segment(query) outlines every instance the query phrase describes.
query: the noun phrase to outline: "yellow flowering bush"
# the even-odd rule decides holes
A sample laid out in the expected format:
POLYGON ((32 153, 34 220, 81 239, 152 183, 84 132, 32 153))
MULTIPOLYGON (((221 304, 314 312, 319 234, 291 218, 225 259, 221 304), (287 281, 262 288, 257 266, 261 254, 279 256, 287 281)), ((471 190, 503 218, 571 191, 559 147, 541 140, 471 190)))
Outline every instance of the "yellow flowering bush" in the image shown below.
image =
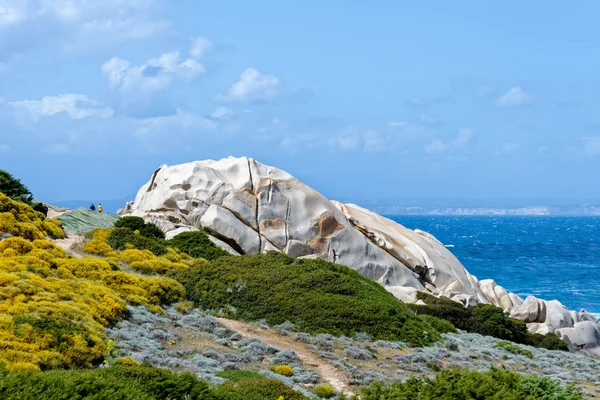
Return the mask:
MULTIPOLYGON (((182 300, 186 292, 179 282, 160 276, 147 277, 120 271, 118 265, 120 256, 111 249, 104 247, 109 230, 96 230, 85 250, 108 258, 87 257, 75 258, 50 241, 44 239, 55 226, 59 230, 61 225, 44 219, 42 214, 34 212, 29 206, 11 200, 0 194, 0 232, 8 232, 15 236, 0 241, 0 364, 4 364, 9 371, 35 371, 43 369, 88 367, 101 361, 108 352, 104 328, 124 317, 127 303, 145 305, 154 312, 162 312, 161 305, 182 300)), ((182 268, 188 266, 165 259, 161 263, 170 263, 168 268, 182 268)))

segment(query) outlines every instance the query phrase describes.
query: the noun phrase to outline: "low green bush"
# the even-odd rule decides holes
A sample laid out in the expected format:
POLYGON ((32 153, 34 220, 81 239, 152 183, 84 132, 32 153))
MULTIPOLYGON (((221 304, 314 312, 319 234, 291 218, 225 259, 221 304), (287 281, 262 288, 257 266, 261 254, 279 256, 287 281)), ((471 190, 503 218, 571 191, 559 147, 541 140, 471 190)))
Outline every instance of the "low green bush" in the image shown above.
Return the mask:
POLYGON ((487 304, 479 304, 471 309, 467 309, 460 303, 444 298, 439 298, 423 292, 417 292, 417 298, 424 301, 426 305, 412 304, 408 306, 419 315, 430 315, 450 322, 457 328, 463 330, 514 342, 552 350, 568 350, 567 344, 555 335, 533 335, 529 333, 524 322, 509 317, 501 308, 487 304))
POLYGON ((132 231, 138 231, 140 235, 148 238, 155 239, 164 239, 165 235, 163 231, 154 224, 149 222, 145 222, 143 218, 134 216, 126 216, 116 221, 114 225, 115 228, 126 228, 132 231))
POLYGON ((502 369, 493 368, 489 371, 482 372, 458 369, 448 369, 438 372, 435 379, 423 378, 411 378, 404 383, 397 382, 389 386, 381 383, 377 383, 363 390, 360 399, 365 400, 396 399, 401 400, 431 400, 448 399, 475 400, 484 399, 507 400, 578 400, 583 398, 574 386, 561 387, 559 383, 548 379, 529 376, 524 376, 502 369))
POLYGON ((88 399, 149 400, 162 400, 166 399, 175 400, 213 400, 214 397, 206 382, 199 380, 193 373, 185 373, 179 374, 166 370, 143 366, 136 366, 128 367, 116 366, 91 370, 57 370, 45 372, 14 373, 0 372, 0 399, 7 400, 71 399, 78 400, 88 399))
POLYGON ((430 315, 425 314, 420 317, 434 329, 441 333, 456 333, 458 332, 455 326, 450 322, 446 320, 430 315))
POLYGON ((404 341, 415 346, 428 345, 440 339, 440 334, 408 309, 406 305, 396 299, 379 284, 346 267, 319 260, 295 259, 281 253, 222 257, 186 271, 171 272, 171 276, 183 284, 190 299, 203 309, 224 310, 233 310, 231 317, 250 321, 265 320, 273 326, 289 321, 308 333, 326 333, 351 336, 358 332, 365 332, 375 339, 404 341))
POLYGON ((220 385, 214 389, 214 395, 217 400, 276 400, 282 397, 286 400, 308 400, 308 398, 300 393, 295 391, 278 380, 266 379, 241 379, 243 380, 230 381, 220 385))
POLYGON ((551 350, 569 351, 568 345, 565 341, 561 339, 554 333, 547 333, 546 335, 536 334, 531 335, 532 345, 539 348, 543 348, 551 350))
POLYGON ((166 251, 165 241, 146 237, 136 233, 128 228, 114 228, 109 235, 106 242, 115 250, 124 250, 128 249, 128 244, 139 250, 148 250, 158 256, 163 255, 166 251))
POLYGON ((229 256, 229 253, 215 245, 208 237, 206 233, 202 231, 195 231, 193 232, 187 232, 181 233, 167 242, 169 247, 175 248, 195 258, 202 258, 206 260, 212 260, 224 256, 229 256))
POLYGON ((288 377, 293 376, 294 372, 293 368, 289 365, 275 365, 270 367, 270 370, 275 373, 281 375, 288 377))
POLYGON ((511 353, 525 356, 531 359, 533 358, 533 355, 531 351, 527 349, 524 349, 510 342, 506 341, 498 341, 493 347, 497 348, 501 348, 511 353))
POLYGON ((317 397, 322 398, 326 398, 326 399, 334 397, 337 394, 335 389, 334 389, 331 385, 323 383, 321 384, 314 385, 313 392, 317 397))

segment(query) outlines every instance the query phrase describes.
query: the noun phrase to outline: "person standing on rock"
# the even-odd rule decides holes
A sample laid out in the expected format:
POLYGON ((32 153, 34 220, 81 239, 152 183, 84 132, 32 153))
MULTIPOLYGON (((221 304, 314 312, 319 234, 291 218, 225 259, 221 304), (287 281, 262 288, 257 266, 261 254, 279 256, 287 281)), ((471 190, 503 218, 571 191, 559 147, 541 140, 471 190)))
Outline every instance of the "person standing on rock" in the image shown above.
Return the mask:
POLYGON ((93 202, 89 208, 91 211, 95 211, 96 209, 95 204, 94 206, 93 202))
POLYGON ((101 203, 100 203, 98 207, 98 212, 101 213, 103 212, 103 207, 101 203))

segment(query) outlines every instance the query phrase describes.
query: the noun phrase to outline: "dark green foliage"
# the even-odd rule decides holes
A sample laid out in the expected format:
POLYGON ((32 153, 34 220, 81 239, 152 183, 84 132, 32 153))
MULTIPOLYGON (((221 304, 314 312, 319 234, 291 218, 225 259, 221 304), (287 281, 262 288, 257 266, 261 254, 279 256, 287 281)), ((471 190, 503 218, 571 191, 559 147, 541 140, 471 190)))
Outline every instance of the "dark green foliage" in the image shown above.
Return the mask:
POLYGON ((157 255, 163 255, 166 251, 166 246, 164 240, 148 238, 139 234, 134 233, 132 230, 125 228, 114 228, 111 232, 107 239, 107 243, 115 250, 125 250, 127 244, 133 245, 136 249, 143 250, 148 250, 157 255))
POLYGON ((547 333, 546 335, 536 334, 533 334, 531 338, 533 346, 546 349, 553 350, 569 351, 568 344, 553 333, 547 333))
POLYGON ((202 258, 208 260, 213 260, 219 257, 230 255, 226 251, 218 247, 213 243, 210 240, 205 232, 201 231, 195 232, 185 232, 178 235, 168 241, 168 246, 179 249, 181 251, 195 258, 202 258))
POLYGON ((114 223, 115 228, 126 228, 132 231, 139 231, 139 234, 145 237, 155 239, 165 239, 165 233, 153 223, 146 223, 143 218, 134 216, 125 216, 114 223))
POLYGON ((499 348, 501 348, 511 353, 525 356, 532 359, 533 355, 531 351, 527 349, 524 349, 510 342, 506 341, 500 341, 494 345, 494 347, 499 348))
POLYGON ((135 216, 127 216, 121 218, 114 223, 114 228, 125 228, 129 229, 133 231, 137 230, 141 230, 146 224, 143 218, 135 216))
POLYGON ((458 329, 520 343, 553 350, 562 350, 568 348, 566 343, 555 335, 547 336, 540 335, 536 336, 529 333, 524 322, 508 317, 501 308, 486 304, 479 304, 471 309, 465 308, 462 304, 448 299, 436 297, 419 291, 416 298, 424 301, 427 305, 409 305, 417 314, 434 316, 449 321, 458 329))
POLYGON ((141 217, 124 217, 115 222, 115 227, 107 239, 107 243, 115 250, 126 250, 126 244, 132 244, 136 249, 143 250, 149 250, 157 255, 161 255, 165 253, 167 247, 175 248, 195 258, 202 258, 208 260, 213 260, 219 257, 230 255, 224 250, 223 250, 210 241, 206 232, 202 231, 190 232, 181 233, 170 240, 164 240, 164 233, 155 225, 151 223, 146 223, 141 217), (136 230, 139 234, 135 234, 136 230))
POLYGON ((366 332, 375 339, 398 340, 417 346, 427 345, 439 340, 440 334, 415 315, 401 302, 396 299, 379 284, 346 267, 319 260, 295 259, 281 253, 271 253, 236 257, 222 257, 186 271, 172 272, 172 276, 185 286, 189 299, 204 309, 227 309, 230 305, 235 311, 232 316, 239 319, 252 321, 264 319, 270 324, 275 325, 289 321, 299 326, 301 330, 310 333, 330 333, 336 335, 353 335, 358 332, 366 332))
POLYGON ((41 213, 45 216, 47 216, 48 212, 48 208, 44 203, 38 202, 36 202, 31 205, 33 209, 33 210, 37 211, 41 213))
POLYGON ((572 386, 561 388, 559 384, 546 378, 530 377, 525 377, 507 370, 493 368, 489 371, 483 372, 455 369, 447 369, 436 374, 436 380, 411 378, 404 383, 397 382, 390 386, 379 383, 373 385, 363 390, 361 400, 379 400, 383 399, 406 400, 431 400, 446 399, 475 400, 484 399, 507 400, 574 400, 583 399, 572 386))
POLYGON ((266 379, 265 376, 259 373, 250 371, 242 370, 232 370, 230 371, 221 371, 216 373, 215 375, 222 378, 232 381, 237 381, 246 379, 266 379))
POLYGON ((64 371, 58 370, 39 373, 12 373, 0 372, 0 399, 8 400, 67 399, 71 400, 88 399, 100 400, 104 399, 119 400, 182 400, 186 399, 203 400, 211 400, 215 399, 206 383, 197 379, 196 375, 189 373, 176 374, 171 371, 144 366, 130 367, 116 367, 87 370, 64 371))
POLYGON ((146 225, 140 230, 140 234, 143 236, 150 238, 159 239, 164 239, 165 237, 165 233, 153 223, 146 223, 146 225))
POLYGON ((421 315, 421 318, 430 325, 434 329, 441 333, 456 333, 458 332, 456 328, 452 323, 446 320, 430 315, 421 315))
POLYGON ((31 205, 33 201, 33 198, 31 193, 27 187, 21 183, 21 181, 6 171, 0 169, 0 192, 13 200, 23 202, 31 205))
POLYGON ((276 400, 282 395, 285 400, 307 400, 309 399, 300 393, 295 391, 280 381, 268 379, 244 379, 240 380, 227 382, 215 388, 214 393, 217 400, 276 400))

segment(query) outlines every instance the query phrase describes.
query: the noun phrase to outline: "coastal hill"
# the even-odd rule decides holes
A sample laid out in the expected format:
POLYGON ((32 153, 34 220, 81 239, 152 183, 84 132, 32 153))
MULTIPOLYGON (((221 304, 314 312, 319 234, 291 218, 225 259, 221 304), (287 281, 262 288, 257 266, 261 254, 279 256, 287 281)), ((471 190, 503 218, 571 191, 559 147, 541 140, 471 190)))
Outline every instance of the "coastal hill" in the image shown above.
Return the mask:
POLYGON ((457 301, 468 307, 483 303, 499 306, 515 318, 526 322, 530 333, 555 333, 569 344, 572 349, 600 355, 600 330, 596 317, 584 311, 570 311, 556 300, 548 301, 530 297, 524 300, 488 279, 479 280, 470 274, 443 244, 426 232, 408 229, 397 223, 358 206, 331 201, 284 171, 260 163, 253 159, 229 157, 218 161, 208 160, 172 166, 161 165, 140 189, 134 201, 128 204, 119 214, 143 217, 159 226, 169 237, 181 232, 202 228, 209 232, 214 243, 233 254, 252 254, 276 251, 295 257, 317 258, 347 266, 378 282, 399 299, 408 303, 419 303, 416 292, 424 292, 457 301))

